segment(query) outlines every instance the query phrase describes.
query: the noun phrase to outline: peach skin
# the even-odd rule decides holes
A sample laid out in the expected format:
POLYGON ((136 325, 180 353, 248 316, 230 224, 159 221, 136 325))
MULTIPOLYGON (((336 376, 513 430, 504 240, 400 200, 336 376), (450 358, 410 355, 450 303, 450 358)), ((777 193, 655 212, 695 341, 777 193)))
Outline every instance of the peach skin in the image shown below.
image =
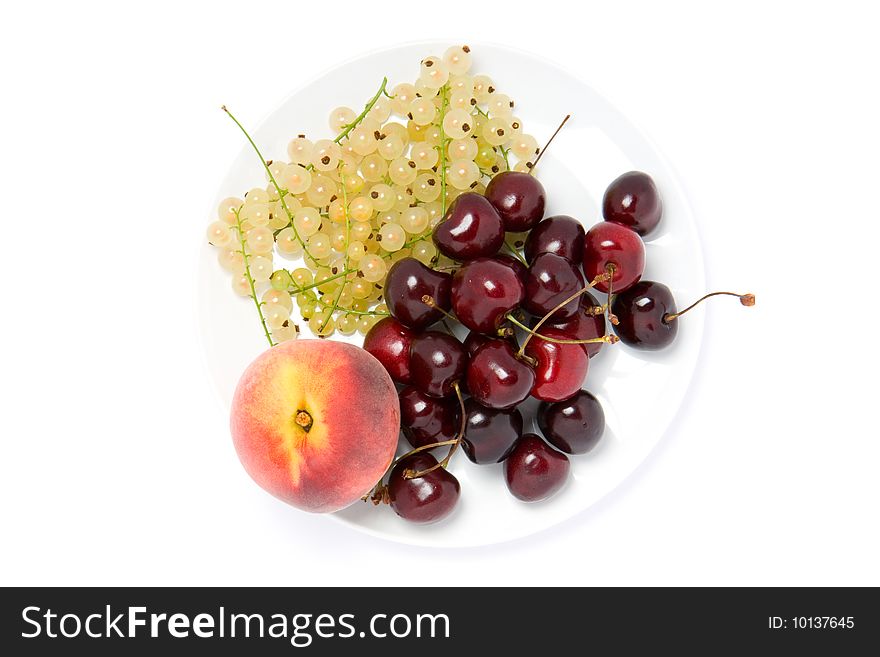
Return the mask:
POLYGON ((400 427, 399 404, 394 383, 380 362, 363 349, 346 343, 315 339, 286 341, 264 352, 254 360, 241 377, 233 398, 230 426, 235 448, 243 467, 259 486, 278 498, 298 508, 311 512, 333 512, 352 504, 369 491, 384 474, 395 454, 400 427))

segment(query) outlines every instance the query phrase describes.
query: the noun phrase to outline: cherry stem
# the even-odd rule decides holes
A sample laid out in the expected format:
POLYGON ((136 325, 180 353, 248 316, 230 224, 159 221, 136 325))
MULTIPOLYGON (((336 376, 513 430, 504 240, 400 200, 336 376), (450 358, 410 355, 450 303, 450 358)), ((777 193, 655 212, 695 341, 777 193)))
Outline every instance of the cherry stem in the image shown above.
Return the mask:
POLYGON ((564 118, 560 124, 556 129, 547 142, 538 154, 538 156, 532 165, 529 171, 530 176, 534 173, 535 168, 549 146, 565 124, 571 117, 570 113, 564 117, 564 118))
POLYGON ((755 295, 751 293, 741 294, 722 291, 717 291, 705 295, 681 311, 674 313, 666 313, 663 318, 663 323, 668 323, 683 315, 708 298, 721 295, 733 296, 738 298, 743 306, 751 307, 755 305, 755 295))
MULTIPOLYGON (((457 438, 425 445, 415 448, 396 458, 392 462, 387 468, 386 472, 391 471, 399 462, 408 457, 421 452, 443 446, 453 445, 458 439, 457 438)), ((381 478, 374 487, 360 498, 363 502, 372 499, 376 499, 377 494, 385 487, 381 478)))
POLYGON ((509 321, 527 333, 544 341, 557 344, 582 344, 605 343, 614 344, 618 342, 619 338, 611 334, 588 339, 559 339, 550 337, 539 333, 512 317, 508 316, 509 321))
POLYGON ((439 468, 446 468, 452 456, 458 448, 465 434, 467 417, 463 396, 457 381, 453 383, 454 389, 460 405, 461 413, 461 425, 457 436, 452 442, 451 446, 446 456, 436 464, 422 471, 414 472, 408 470, 404 472, 405 479, 413 479, 421 477, 439 468))
POLYGON ((611 303, 613 283, 613 276, 617 268, 613 263, 608 263, 605 268, 605 272, 609 274, 608 285, 607 302, 605 305, 605 309, 607 313, 607 320, 613 325, 619 325, 619 320, 615 314, 611 310, 611 303))
MULTIPOLYGON (((601 282, 607 281, 610 276, 606 273, 598 275, 587 285, 564 300, 555 307, 538 321, 534 328, 527 334, 517 354, 520 358, 524 354, 525 348, 533 335, 535 335, 542 325, 555 313, 566 305, 580 296, 601 282)), ((510 313, 508 317, 510 320, 510 313)))
POLYGON ((453 321, 458 321, 457 318, 439 306, 434 299, 434 298, 429 295, 425 295, 421 297, 421 301, 430 307, 437 310, 443 314, 447 318, 453 321))

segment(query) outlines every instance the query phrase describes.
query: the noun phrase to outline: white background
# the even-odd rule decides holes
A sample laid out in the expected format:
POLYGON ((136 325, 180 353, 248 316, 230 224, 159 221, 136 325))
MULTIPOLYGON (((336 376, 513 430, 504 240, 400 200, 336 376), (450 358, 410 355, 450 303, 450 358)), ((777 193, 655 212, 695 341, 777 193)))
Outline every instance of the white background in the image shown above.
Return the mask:
POLYGON ((878 511, 877 344, 878 313, 874 270, 880 199, 876 16, 847 3, 736 3, 725 9, 702 3, 445 2, 439 3, 107 3, 5 3, 3 13, 0 172, 3 205, 2 444, 0 455, 0 584, 217 584, 312 585, 411 584, 880 584, 878 511), (299 84, 332 65, 375 47, 424 38, 493 41, 529 49, 575 70, 648 133, 678 171, 694 207, 703 239, 710 287, 752 289, 760 301, 751 311, 721 300, 709 310, 700 371, 676 425, 644 465, 610 497, 563 526, 525 540, 478 549, 444 551, 398 546, 266 500, 242 472, 228 439, 227 416, 207 377, 195 322, 195 261, 218 183, 243 144, 218 106, 225 102, 252 126, 299 84))

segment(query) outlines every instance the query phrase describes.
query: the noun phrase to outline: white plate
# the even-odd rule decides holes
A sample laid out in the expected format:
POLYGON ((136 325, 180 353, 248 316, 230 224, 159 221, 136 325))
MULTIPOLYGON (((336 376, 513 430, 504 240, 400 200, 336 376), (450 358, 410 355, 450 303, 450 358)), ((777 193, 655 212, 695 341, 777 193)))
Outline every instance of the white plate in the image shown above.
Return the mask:
MULTIPOLYGON (((598 396, 606 412, 607 430, 599 446, 590 454, 572 457, 571 481, 555 497, 535 505, 518 502, 506 490, 500 465, 476 467, 459 452, 450 466, 463 488, 458 510, 447 520, 434 526, 414 526, 398 518, 389 508, 359 503, 332 516, 355 529, 403 543, 446 547, 486 545, 530 535, 577 516, 624 481, 634 471, 665 434, 686 393, 700 352, 704 314, 698 309, 682 324, 675 344, 661 353, 647 354, 618 345, 604 348, 592 361, 585 387, 598 396)), ((474 71, 489 74, 499 90, 515 99, 525 130, 544 142, 567 112, 573 116, 540 163, 539 175, 548 193, 547 214, 564 213, 580 218, 587 227, 599 220, 602 194, 607 184, 622 172, 638 168, 653 176, 664 199, 664 215, 657 236, 648 241, 646 278, 667 283, 682 304, 704 292, 704 272, 701 248, 691 211, 675 175, 650 141, 610 104, 586 84, 553 64, 528 53, 497 46, 472 44, 474 71)), ((331 136, 326 122, 329 111, 340 104, 358 108, 373 95, 384 74, 389 77, 389 86, 416 78, 420 60, 430 54, 441 54, 448 44, 431 42, 406 45, 373 53, 329 71, 293 94, 251 133, 267 158, 286 158, 286 143, 297 134, 305 133, 314 139, 331 136)), ((198 279, 198 308, 208 367, 219 392, 228 407, 236 383, 245 366, 266 347, 251 300, 236 297, 230 288, 229 275, 219 267, 213 247, 203 246, 198 279)), ((245 145, 220 188, 206 223, 214 218, 214 209, 223 197, 239 194, 266 180, 258 159, 245 145)), ((283 504, 266 495, 266 504, 283 504)))

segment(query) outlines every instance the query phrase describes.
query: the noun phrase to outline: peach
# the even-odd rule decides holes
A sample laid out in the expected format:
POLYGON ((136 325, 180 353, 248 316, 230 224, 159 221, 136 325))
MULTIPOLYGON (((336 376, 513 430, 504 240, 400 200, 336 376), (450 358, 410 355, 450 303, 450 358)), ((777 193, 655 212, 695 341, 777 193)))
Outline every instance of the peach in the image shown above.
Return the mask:
POLYGON ((377 359, 361 348, 342 342, 306 339, 284 342, 264 352, 252 362, 241 377, 234 395, 231 414, 231 433, 238 456, 245 469, 258 485, 276 497, 298 508, 312 512, 332 512, 348 506, 366 494, 385 473, 395 454, 400 427, 400 410, 395 387, 388 373, 377 359))

